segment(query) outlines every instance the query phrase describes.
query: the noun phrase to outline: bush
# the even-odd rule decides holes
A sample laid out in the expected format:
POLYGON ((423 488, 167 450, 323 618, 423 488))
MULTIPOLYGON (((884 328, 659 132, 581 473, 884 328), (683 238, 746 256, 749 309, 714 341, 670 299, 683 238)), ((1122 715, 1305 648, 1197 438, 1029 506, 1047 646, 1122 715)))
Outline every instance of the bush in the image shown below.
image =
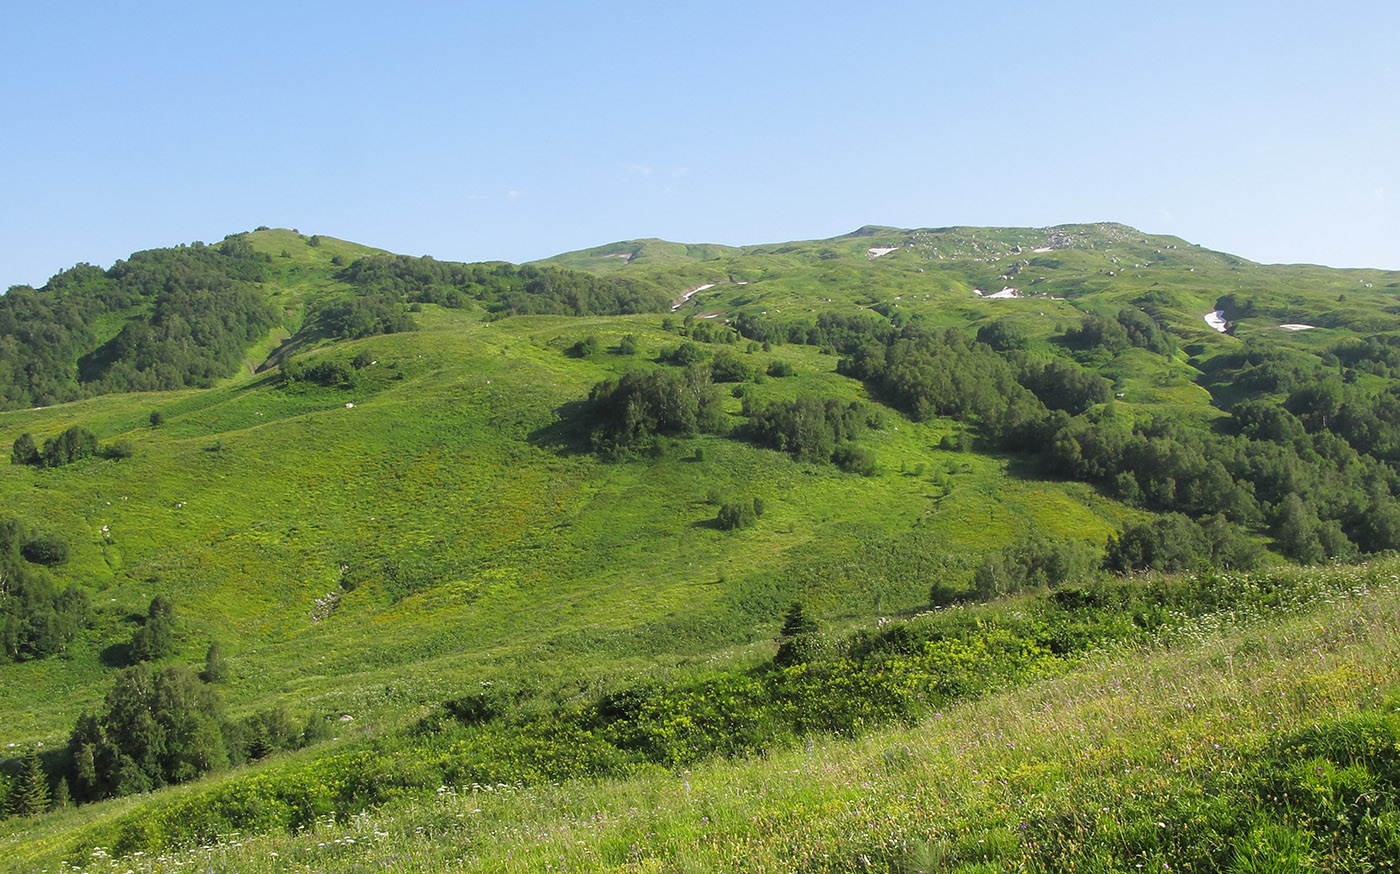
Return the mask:
POLYGON ((846 443, 837 447, 832 456, 833 462, 847 471, 868 477, 874 475, 879 471, 875 455, 871 450, 853 443, 846 443))
POLYGON ((724 350, 717 353, 712 364, 712 377, 715 382, 746 382, 754 378, 754 369, 731 351, 724 350))
POLYGON ((12 443, 12 450, 11 463, 17 465, 37 465, 40 461, 39 451, 31 434, 23 433, 12 443))
POLYGON ((135 448, 133 443, 128 440, 118 440, 102 448, 100 454, 105 458, 112 460, 118 460, 131 458, 135 453, 135 448))
POLYGON ((755 524, 762 513, 763 505, 762 501, 758 499, 751 500, 741 500, 724 503, 719 509, 716 520, 719 527, 724 530, 733 530, 750 527, 755 524))
POLYGON ((640 345, 633 334, 628 334, 623 336, 619 343, 617 351, 619 355, 631 356, 636 355, 640 352, 640 345))
POLYGON ((174 635, 175 623, 175 610, 172 602, 162 596, 156 596, 150 603, 144 623, 134 631, 130 645, 132 658, 138 661, 146 661, 158 659, 173 654, 175 647, 174 635))
POLYGON ((49 534, 44 534, 36 537, 23 544, 21 548, 21 554, 28 562, 49 566, 55 566, 63 563, 69 558, 69 544, 63 539, 55 535, 49 534))
POLYGON ((568 353, 571 357, 580 358, 590 357, 597 354, 600 349, 600 343, 598 338, 594 334, 589 336, 575 343, 569 348, 568 353))
POLYGON ((789 377, 795 375, 796 369, 789 362, 782 360, 773 360, 769 365, 766 371, 768 376, 775 378, 789 377))
POLYGON ((70 782, 75 798, 84 801, 135 793, 185 781, 229 764, 220 699, 212 687, 200 683, 190 668, 173 664, 157 671, 141 664, 120 673, 105 700, 105 712, 99 715, 82 714, 69 737, 70 782))
POLYGON ((80 426, 72 426, 56 437, 45 441, 42 457, 42 464, 46 467, 58 467, 93 456, 97 449, 97 438, 92 432, 80 426))
POLYGON ((205 667, 200 676, 205 683, 226 683, 229 677, 229 671, 222 652, 222 648, 218 641, 212 641, 206 652, 205 667))
POLYGON ((149 423, 152 428, 160 427, 164 423, 165 419, 163 414, 160 410, 152 410, 149 416, 149 423))

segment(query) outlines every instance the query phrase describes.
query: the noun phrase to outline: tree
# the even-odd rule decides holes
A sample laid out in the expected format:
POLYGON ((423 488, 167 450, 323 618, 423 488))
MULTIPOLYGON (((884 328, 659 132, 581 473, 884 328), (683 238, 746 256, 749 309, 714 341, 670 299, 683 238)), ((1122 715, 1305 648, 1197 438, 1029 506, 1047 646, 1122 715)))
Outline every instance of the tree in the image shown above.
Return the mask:
POLYGON ((754 378, 754 369, 736 354, 728 350, 723 350, 716 354, 711 366, 714 381, 722 383, 737 382, 746 382, 754 378))
POLYGON ((23 543, 21 547, 21 553, 26 560, 32 563, 50 566, 55 566, 63 563, 67 560, 69 553, 68 542, 54 534, 41 534, 23 543))
POLYGON ((12 445, 11 463, 15 465, 37 465, 40 460, 39 452, 32 435, 26 432, 15 439, 12 445))
POLYGON ((718 512, 716 522, 722 530, 732 530, 749 527, 755 524, 762 512, 762 502, 759 498, 751 501, 741 500, 724 503, 718 512))
POLYGON ((45 441, 42 456, 42 462, 45 467, 56 467, 94 456, 97 449, 97 439, 95 434, 80 426, 73 426, 61 432, 58 436, 45 441))
POLYGON ((1319 536, 1320 524, 1315 513, 1296 493, 1289 492, 1277 506, 1272 532, 1281 551, 1303 564, 1316 564, 1327 556, 1319 536))
POLYGON ((222 653, 222 649, 218 641, 214 641, 209 644, 205 659, 205 666, 200 678, 207 683, 225 683, 228 679, 228 669, 222 653))
POLYGON ((174 652, 174 636, 175 612, 173 602, 162 596, 156 596, 151 602, 143 625, 134 631, 131 643, 131 654, 136 661, 148 661, 166 657, 174 652))
POLYGON ((20 776, 12 793, 11 808, 15 814, 21 816, 35 816, 48 810, 51 800, 48 781, 38 756, 32 753, 24 759, 20 776))
POLYGON ((180 782, 226 766, 230 762, 224 736, 222 703, 213 688, 200 682, 189 666, 171 665, 155 671, 143 664, 121 671, 106 697, 104 714, 94 716, 84 713, 77 721, 69 739, 70 781, 74 795, 82 801, 128 794, 180 782))
POLYGON ((816 622, 806 612, 801 602, 795 601, 790 606, 784 618, 779 648, 774 658, 774 664, 781 666, 788 666, 816 660, 825 654, 826 642, 816 622))
POLYGON ((1001 352, 1024 349, 1029 344, 1029 339, 1022 326, 1018 323, 1003 318, 991 321, 978 329, 977 340, 1001 352))
POLYGON ((789 637, 819 631, 819 625, 806 613, 804 605, 799 601, 794 601, 786 612, 782 628, 782 636, 789 637))

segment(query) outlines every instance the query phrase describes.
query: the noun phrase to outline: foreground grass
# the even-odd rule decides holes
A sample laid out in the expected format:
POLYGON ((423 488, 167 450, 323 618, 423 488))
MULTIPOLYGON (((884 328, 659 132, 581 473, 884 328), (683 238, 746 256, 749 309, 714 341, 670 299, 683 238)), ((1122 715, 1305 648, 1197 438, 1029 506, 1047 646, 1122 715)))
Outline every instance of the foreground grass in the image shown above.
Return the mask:
POLYGON ((182 853, 112 860, 104 847, 59 854, 64 834, 87 809, 26 824, 1 844, 12 870, 159 871, 550 871, 842 871, 1391 870, 1400 841, 1395 795, 1400 734, 1400 586, 1391 563, 1357 569, 1298 571, 1325 576, 1333 594, 1300 615, 1211 616, 1145 648, 1116 648, 1096 656, 1076 671, 944 710, 914 727, 882 730, 858 739, 825 739, 741 761, 711 761, 680 772, 656 768, 626 779, 536 786, 443 786, 434 793, 402 797, 372 811, 340 810, 296 835, 238 836, 182 853))

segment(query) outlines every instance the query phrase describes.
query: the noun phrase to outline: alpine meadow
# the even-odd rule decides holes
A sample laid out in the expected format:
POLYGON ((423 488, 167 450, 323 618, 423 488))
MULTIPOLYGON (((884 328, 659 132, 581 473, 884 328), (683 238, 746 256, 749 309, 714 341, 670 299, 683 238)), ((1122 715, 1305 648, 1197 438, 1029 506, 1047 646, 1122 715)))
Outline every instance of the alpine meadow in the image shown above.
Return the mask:
POLYGON ((738 247, 631 239, 524 264, 414 258, 324 235, 268 228, 134 254, 106 269, 81 263, 0 302, 0 603, 0 870, 20 872, 238 871, 1393 872, 1400 845, 1400 272, 1255 263, 1182 240, 1105 222, 1041 228, 862 228, 837 238, 738 247))

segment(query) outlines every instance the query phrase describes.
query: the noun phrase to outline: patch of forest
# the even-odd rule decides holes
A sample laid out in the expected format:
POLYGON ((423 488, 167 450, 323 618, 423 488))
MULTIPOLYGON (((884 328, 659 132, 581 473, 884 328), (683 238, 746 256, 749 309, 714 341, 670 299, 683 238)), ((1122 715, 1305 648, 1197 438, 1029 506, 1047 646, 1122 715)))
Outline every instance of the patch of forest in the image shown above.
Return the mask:
POLYGON ((105 270, 84 263, 55 275, 40 289, 14 285, 0 299, 0 409, 48 405, 105 393, 205 387, 235 371, 247 347, 276 324, 276 317, 257 286, 267 276, 269 256, 255 252, 247 241, 232 236, 216 246, 194 245, 139 252, 105 270), (122 324, 113 336, 104 336, 104 326, 122 324))

